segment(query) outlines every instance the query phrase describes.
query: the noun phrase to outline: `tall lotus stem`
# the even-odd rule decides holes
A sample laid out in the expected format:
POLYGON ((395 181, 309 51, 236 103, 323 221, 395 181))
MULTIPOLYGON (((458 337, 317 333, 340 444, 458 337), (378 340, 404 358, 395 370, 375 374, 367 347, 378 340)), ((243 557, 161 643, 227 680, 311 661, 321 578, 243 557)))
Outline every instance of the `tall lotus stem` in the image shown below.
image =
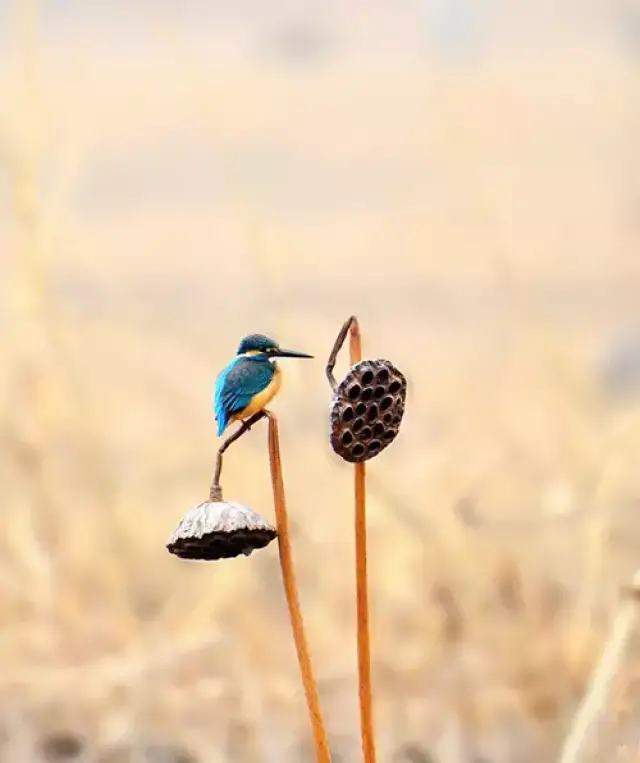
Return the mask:
POLYGON ((270 412, 264 412, 269 420, 269 452, 271 475, 282 578, 290 617, 294 640, 313 733, 317 763, 330 763, 331 755, 319 700, 317 687, 314 677, 311 659, 305 633, 295 577, 284 488, 280 451, 278 423, 275 415, 270 412))
POLYGON ((326 366, 326 374, 333 393, 330 411, 330 442, 334 451, 347 462, 354 464, 355 543, 357 603, 357 643, 362 752, 365 763, 375 763, 376 759, 373 724, 367 562, 366 491, 365 461, 377 456, 395 440, 404 414, 407 386, 406 378, 392 363, 385 359, 362 360, 361 334, 357 317, 351 316, 343 325, 334 344, 326 366), (338 354, 348 335, 350 339, 350 369, 339 384, 333 373, 338 354))
MULTIPOLYGON (((367 556, 366 491, 366 467, 364 462, 356 462, 354 466, 355 539, 357 616, 357 640, 360 714, 361 722, 361 738, 364 763, 376 763, 372 701, 371 666, 369 618, 367 556)), ((355 317, 351 320, 350 333, 350 362, 352 366, 362 360, 361 336, 358 322, 355 317)))

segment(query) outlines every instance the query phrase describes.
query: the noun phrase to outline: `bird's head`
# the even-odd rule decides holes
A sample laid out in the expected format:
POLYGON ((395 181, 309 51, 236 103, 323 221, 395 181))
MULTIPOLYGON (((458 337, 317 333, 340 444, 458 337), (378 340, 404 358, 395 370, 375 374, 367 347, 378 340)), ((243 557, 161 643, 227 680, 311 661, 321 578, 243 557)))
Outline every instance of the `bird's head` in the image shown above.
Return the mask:
POLYGON ((260 334, 254 334, 244 337, 241 341, 237 351, 237 355, 262 356, 269 358, 285 357, 308 358, 313 358, 313 356, 305 353, 281 348, 277 342, 267 336, 260 334))

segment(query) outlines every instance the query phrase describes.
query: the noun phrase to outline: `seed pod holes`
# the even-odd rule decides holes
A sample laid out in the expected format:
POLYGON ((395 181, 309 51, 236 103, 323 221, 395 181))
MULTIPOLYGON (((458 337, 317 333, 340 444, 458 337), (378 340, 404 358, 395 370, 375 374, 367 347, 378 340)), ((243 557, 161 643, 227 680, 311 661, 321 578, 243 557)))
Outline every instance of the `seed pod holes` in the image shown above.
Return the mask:
POLYGON ((330 411, 330 439, 333 450, 345 460, 354 463, 368 460, 377 455, 390 444, 397 436, 404 412, 407 384, 404 375, 389 361, 380 359, 362 361, 353 366, 335 390, 330 411))

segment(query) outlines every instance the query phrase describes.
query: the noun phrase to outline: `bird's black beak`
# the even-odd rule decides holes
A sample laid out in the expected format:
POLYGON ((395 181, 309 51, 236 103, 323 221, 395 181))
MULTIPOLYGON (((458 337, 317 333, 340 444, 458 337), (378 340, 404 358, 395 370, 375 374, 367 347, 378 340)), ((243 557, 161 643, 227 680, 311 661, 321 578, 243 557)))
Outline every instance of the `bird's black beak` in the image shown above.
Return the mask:
POLYGON ((314 356, 304 353, 292 350, 282 349, 278 349, 274 354, 275 356, 280 357, 308 358, 313 358, 314 356))

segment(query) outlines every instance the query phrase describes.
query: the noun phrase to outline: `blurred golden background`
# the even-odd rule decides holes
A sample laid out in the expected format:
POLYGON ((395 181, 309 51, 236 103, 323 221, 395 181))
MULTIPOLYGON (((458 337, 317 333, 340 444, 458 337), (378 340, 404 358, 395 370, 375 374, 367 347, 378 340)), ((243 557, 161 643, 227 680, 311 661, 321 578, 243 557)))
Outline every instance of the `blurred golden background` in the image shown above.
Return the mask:
MULTIPOLYGON (((0 345, 2 349, 0 440, 0 717, 3 761, 288 762, 311 761, 308 724, 280 582, 276 544, 250 557, 208 564, 184 563, 166 553, 165 542, 186 509, 206 497, 217 445, 211 400, 214 379, 245 333, 262 332, 316 356, 315 362, 284 362, 285 386, 276 402, 303 610, 336 762, 360 761, 356 677, 351 469, 329 450, 324 363, 343 320, 355 312, 363 329, 365 357, 389 357, 409 378, 409 396, 401 436, 369 468, 370 583, 375 710, 380 763, 538 763, 555 759, 640 549, 640 302, 640 179, 640 7, 637 3, 456 0, 353 2, 95 2, 0 0, 0 345)), ((638 653, 632 649, 614 687, 592 760, 639 760, 638 653)), ((265 429, 257 426, 225 459, 224 492, 272 519, 265 429)))

